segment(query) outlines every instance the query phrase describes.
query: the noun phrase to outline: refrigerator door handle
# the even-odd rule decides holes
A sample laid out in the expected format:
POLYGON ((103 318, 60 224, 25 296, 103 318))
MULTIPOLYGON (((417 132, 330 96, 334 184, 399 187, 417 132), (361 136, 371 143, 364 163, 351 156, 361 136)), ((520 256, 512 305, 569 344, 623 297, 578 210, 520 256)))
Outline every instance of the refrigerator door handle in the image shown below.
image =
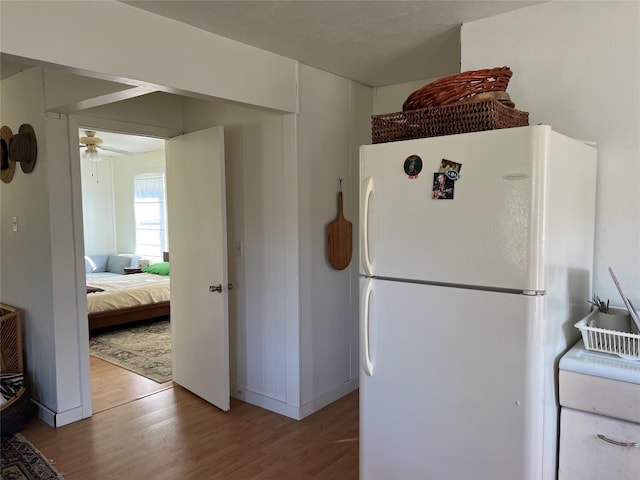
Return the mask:
POLYGON ((363 303, 361 310, 360 348, 362 357, 362 362, 364 371, 367 376, 373 376, 373 364, 370 355, 370 344, 369 340, 370 330, 370 303, 373 287, 373 283, 372 279, 366 279, 366 284, 364 290, 363 303))
POLYGON ((372 264, 370 259, 369 244, 369 211, 370 199, 373 192, 373 177, 367 177, 363 182, 363 197, 362 202, 363 206, 362 219, 362 261, 365 275, 372 276, 372 264))

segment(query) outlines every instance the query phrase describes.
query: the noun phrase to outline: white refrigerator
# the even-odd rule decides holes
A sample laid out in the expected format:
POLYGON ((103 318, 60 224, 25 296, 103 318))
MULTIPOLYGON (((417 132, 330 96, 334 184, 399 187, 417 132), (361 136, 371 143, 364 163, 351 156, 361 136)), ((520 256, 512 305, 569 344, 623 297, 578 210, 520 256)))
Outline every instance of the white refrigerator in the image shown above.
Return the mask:
POLYGON ((554 132, 548 125, 534 126, 362 146, 360 150, 360 283, 360 478, 369 480, 462 479, 552 479, 556 478, 558 429, 557 368, 559 358, 579 337, 573 324, 588 313, 591 295, 596 183, 597 148, 554 132))

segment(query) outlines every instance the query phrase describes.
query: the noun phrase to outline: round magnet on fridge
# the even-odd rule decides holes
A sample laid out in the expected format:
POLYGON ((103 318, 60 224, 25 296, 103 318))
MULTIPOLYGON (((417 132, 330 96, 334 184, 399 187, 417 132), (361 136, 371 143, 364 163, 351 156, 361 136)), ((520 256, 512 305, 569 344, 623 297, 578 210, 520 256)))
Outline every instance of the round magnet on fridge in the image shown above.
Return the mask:
POLYGON ((405 159, 403 167, 405 173, 410 179, 414 179, 418 177, 423 168, 423 162, 420 156, 416 155, 411 155, 405 159))

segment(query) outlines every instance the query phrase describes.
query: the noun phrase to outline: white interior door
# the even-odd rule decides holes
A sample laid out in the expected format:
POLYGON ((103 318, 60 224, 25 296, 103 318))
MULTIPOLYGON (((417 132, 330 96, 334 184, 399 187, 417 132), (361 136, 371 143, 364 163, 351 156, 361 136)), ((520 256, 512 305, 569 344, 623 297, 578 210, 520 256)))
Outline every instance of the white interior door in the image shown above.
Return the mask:
POLYGON ((225 411, 229 410, 230 401, 229 378, 228 305, 228 294, 224 146, 223 127, 215 127, 173 138, 166 143, 168 231, 171 268, 171 314, 173 349, 173 381, 225 411))

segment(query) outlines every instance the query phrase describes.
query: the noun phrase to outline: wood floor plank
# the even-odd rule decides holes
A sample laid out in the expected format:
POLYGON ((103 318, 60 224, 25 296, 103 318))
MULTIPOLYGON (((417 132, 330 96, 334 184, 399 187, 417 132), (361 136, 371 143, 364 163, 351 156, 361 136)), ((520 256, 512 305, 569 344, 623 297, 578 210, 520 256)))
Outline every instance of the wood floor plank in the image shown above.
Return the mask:
POLYGON ((232 398, 230 413, 221 411, 179 386, 170 388, 98 413, 91 418, 55 429, 48 426, 38 419, 33 419, 21 433, 48 457, 54 460, 56 467, 67 480, 104 479, 219 479, 358 479, 358 392, 353 392, 303 420, 296 421, 232 398))
POLYGON ((92 397, 92 410, 94 414, 119 405, 129 402, 172 386, 173 382, 158 383, 152 380, 98 358, 90 356, 90 362, 92 397))

